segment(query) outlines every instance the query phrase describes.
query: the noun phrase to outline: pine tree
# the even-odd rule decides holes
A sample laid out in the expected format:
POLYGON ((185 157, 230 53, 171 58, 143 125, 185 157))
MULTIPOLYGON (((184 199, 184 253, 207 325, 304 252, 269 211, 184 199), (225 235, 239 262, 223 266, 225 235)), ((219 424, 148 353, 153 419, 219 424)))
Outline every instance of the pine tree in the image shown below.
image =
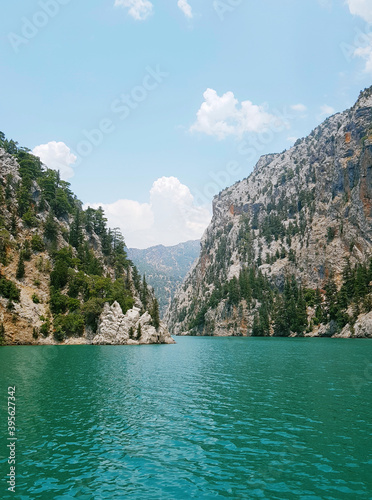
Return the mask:
POLYGON ((319 323, 323 323, 325 320, 325 315, 323 307, 323 301, 321 292, 319 288, 316 289, 315 302, 315 317, 318 322, 319 323))
POLYGON ((3 323, 0 323, 0 345, 3 345, 5 342, 5 329, 3 323))
POLYGON ((24 256, 22 251, 21 250, 19 257, 18 265, 17 266, 16 277, 17 279, 21 279, 24 277, 25 273, 24 256))
POLYGON ((159 308, 158 300, 155 298, 153 302, 153 305, 151 313, 152 319, 152 323, 154 327, 158 330, 160 325, 159 308))
POLYGON ((10 230, 11 234, 15 237, 17 236, 17 218, 15 212, 12 212, 11 221, 11 226, 10 230))
POLYGON ((77 209, 75 216, 71 225, 70 235, 69 240, 70 244, 77 249, 79 248, 82 243, 83 239, 83 235, 81 225, 81 214, 79 209, 77 209))
POLYGON ((144 309, 148 308, 147 307, 148 301, 148 288, 145 275, 143 275, 142 287, 141 292, 141 299, 144 309))
POLYGON ((326 295, 326 306, 328 315, 330 320, 336 320, 339 307, 337 303, 337 287, 332 276, 331 275, 325 287, 326 295))
POLYGON ((139 322, 137 329, 137 338, 135 339, 140 340, 142 334, 142 330, 141 325, 139 322))
POLYGON ((301 334, 305 331, 306 328, 308 323, 306 302, 304 298, 302 287, 300 287, 299 290, 297 305, 296 318, 296 330, 295 328, 296 333, 301 334))
POLYGON ((275 301, 273 316, 273 322, 274 336, 289 336, 290 332, 290 325, 288 312, 285 307, 285 301, 283 296, 278 295, 275 301))
POLYGON ((56 241, 58 232, 58 228, 56 222, 54 221, 54 217, 52 211, 50 211, 46 219, 44 229, 44 234, 45 238, 52 242, 52 243, 56 241))
POLYGON ((356 272, 355 281, 355 296, 356 300, 360 300, 365 297, 368 291, 368 275, 366 267, 359 265, 357 268, 356 272))
POLYGON ((8 174, 6 178, 5 198, 5 200, 9 203, 12 197, 12 190, 11 186, 13 178, 14 177, 10 174, 8 174))
POLYGON ((237 305, 239 302, 239 290, 238 281, 236 277, 235 276, 230 280, 229 285, 229 302, 234 305, 237 305))
POLYGON ((354 296, 355 286, 355 278, 353 269, 351 268, 350 261, 349 259, 346 259, 345 268, 344 266, 343 273, 343 284, 341 289, 342 291, 342 295, 345 299, 346 296, 349 301, 354 296))
POLYGON ((252 329, 252 336, 256 337, 257 336, 261 336, 261 331, 260 324, 259 315, 257 312, 254 317, 254 319, 252 329))

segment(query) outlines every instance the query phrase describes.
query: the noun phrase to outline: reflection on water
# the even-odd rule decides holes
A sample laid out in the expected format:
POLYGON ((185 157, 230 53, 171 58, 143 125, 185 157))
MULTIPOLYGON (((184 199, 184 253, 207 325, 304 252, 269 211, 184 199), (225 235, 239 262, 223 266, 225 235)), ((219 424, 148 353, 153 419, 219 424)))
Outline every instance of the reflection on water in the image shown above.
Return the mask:
MULTIPOLYGON (((75 346, 5 347, 0 349, 1 390, 5 400, 8 385, 17 385, 17 498, 79 499, 213 499, 217 498, 326 499, 372 498, 371 464, 372 394, 372 342, 329 339, 275 339, 209 338, 179 338, 174 346, 75 346)), ((8 466, 5 459, 0 459, 6 475, 8 466)), ((1 442, 1 457, 6 456, 5 445, 1 442)))

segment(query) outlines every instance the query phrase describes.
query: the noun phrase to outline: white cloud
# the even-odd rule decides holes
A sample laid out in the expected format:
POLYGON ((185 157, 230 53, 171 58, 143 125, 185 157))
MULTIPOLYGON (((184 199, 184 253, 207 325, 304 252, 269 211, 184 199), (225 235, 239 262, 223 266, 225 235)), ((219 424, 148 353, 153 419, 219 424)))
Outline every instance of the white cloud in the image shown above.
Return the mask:
POLYGON ((255 105, 250 101, 242 101, 238 107, 239 103, 232 92, 228 91, 220 97, 215 90, 209 88, 203 93, 204 101, 197 113, 197 118, 195 123, 191 126, 190 131, 197 131, 223 139, 230 135, 240 136, 246 132, 260 132, 266 129, 272 124, 279 125, 280 121, 278 118, 266 111, 264 106, 255 105))
POLYGON ((193 16, 192 9, 187 0, 178 0, 177 6, 178 4, 178 6, 182 11, 185 15, 187 17, 191 19, 193 16))
POLYGON ((292 142, 290 143, 294 143, 296 142, 298 138, 293 136, 289 136, 291 137, 287 137, 287 141, 292 142))
POLYGON ((372 0, 347 0, 347 2, 351 14, 356 15, 360 17, 370 24, 372 24, 372 0))
MULTIPOLYGON (((360 17, 368 23, 372 25, 372 0, 346 0, 351 14, 355 15, 360 17)), ((354 56, 359 57, 365 60, 365 66, 364 71, 367 73, 372 74, 372 33, 364 33, 364 39, 363 46, 357 47, 354 51, 354 56)))
POLYGON ((129 8, 128 12, 134 19, 139 20, 144 20, 152 13, 153 9, 153 4, 148 0, 115 0, 114 7, 120 7, 129 8))
POLYGON ((354 52, 354 56, 359 57, 360 57, 365 60, 365 66, 364 71, 367 73, 372 74, 372 35, 371 32, 368 36, 370 43, 363 47, 358 47, 354 52))
POLYGON ((326 104, 320 107, 320 117, 330 116, 331 115, 335 113, 335 109, 332 107, 326 104))
POLYGON ((300 104, 295 104, 291 106, 291 109, 297 112, 305 112, 307 111, 307 107, 303 104, 299 103, 300 104))
POLYGON ((66 144, 62 142, 51 141, 51 142, 37 146, 31 152, 36 156, 40 157, 41 161, 50 169, 59 170, 62 179, 66 180, 74 176, 73 166, 77 159, 77 158, 66 144))
POLYGON ((149 203, 140 203, 136 201, 123 199, 110 204, 94 203, 85 204, 95 209, 102 205, 111 227, 120 227, 128 247, 145 248, 158 244, 173 245, 185 241, 200 238, 211 220, 211 214, 208 207, 196 206, 194 198, 187 186, 183 184, 175 177, 161 177, 154 182, 149 194, 149 203))

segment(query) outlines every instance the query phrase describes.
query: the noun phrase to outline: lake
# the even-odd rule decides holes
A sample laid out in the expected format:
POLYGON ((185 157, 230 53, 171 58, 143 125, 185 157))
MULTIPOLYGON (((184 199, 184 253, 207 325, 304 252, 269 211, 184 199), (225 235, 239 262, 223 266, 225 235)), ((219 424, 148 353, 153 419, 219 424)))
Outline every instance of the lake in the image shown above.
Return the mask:
POLYGON ((1 382, 1 485, 0 498, 47 499, 209 499, 371 499, 372 491, 372 340, 317 339, 180 337, 175 345, 125 346, 21 346, 0 348, 1 382), (7 491, 4 477, 9 472, 6 411, 8 386, 16 386, 16 494, 7 491))

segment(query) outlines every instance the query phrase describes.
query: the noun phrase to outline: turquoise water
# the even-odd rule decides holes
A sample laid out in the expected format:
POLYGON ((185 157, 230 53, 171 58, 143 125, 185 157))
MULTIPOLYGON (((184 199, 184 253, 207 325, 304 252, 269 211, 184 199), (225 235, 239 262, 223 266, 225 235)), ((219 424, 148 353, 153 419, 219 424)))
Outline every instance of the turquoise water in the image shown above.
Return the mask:
POLYGON ((372 340, 243 338, 177 338, 177 345, 155 346, 22 346, 0 348, 1 430, 1 469, 0 498, 41 499, 212 499, 222 498, 245 499, 372 499, 372 340), (15 385, 17 399, 16 494, 7 493, 4 477, 8 472, 6 441, 6 421, 7 387, 15 385))

